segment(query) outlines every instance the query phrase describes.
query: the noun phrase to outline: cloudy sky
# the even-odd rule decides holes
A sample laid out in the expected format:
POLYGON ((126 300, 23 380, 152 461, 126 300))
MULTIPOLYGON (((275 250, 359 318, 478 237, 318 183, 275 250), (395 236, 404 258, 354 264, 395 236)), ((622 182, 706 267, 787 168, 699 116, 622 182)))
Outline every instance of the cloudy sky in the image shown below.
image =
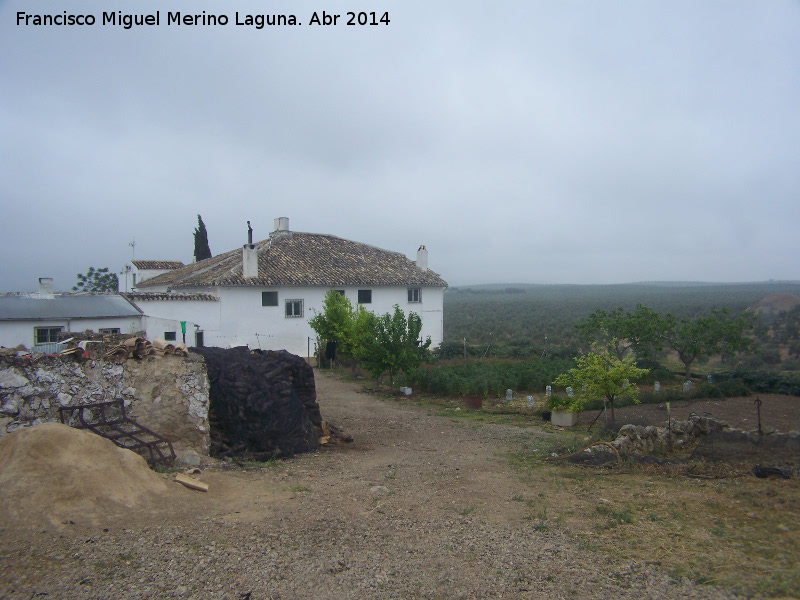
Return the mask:
POLYGON ((46 1, 0 0, 0 255, 0 291, 33 291, 38 277, 54 276, 56 289, 67 290, 90 265, 120 271, 132 258, 191 260, 197 213, 203 216, 213 254, 242 246, 250 219, 256 240, 266 238, 276 217, 288 216, 293 230, 333 234, 415 256, 419 244, 428 246, 430 266, 453 285, 485 283, 616 283, 651 280, 722 281, 800 280, 800 4, 796 1, 576 1, 420 2, 413 0, 332 1, 164 0, 46 1), (17 13, 61 15, 93 14, 95 26, 18 26, 17 13), (103 11, 160 15, 161 25, 130 28, 102 24, 103 11), (301 25, 253 27, 235 25, 236 14, 293 14, 301 25), (167 25, 167 12, 199 13, 228 16, 228 26, 167 25), (366 8, 389 16, 389 25, 346 26, 347 12, 366 8), (342 14, 336 26, 309 25, 313 13, 342 14))

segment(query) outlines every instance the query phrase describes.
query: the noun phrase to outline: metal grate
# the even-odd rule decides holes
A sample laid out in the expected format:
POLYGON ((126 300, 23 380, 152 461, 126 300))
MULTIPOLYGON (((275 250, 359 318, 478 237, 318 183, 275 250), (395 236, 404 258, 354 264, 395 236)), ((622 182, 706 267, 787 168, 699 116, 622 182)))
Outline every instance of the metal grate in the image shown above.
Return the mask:
POLYGON ((127 417, 123 400, 116 400, 105 402, 59 407, 61 422, 76 428, 89 430, 114 442, 117 446, 134 451, 143 456, 151 467, 158 463, 165 464, 172 462, 176 457, 172 445, 168 440, 127 417))

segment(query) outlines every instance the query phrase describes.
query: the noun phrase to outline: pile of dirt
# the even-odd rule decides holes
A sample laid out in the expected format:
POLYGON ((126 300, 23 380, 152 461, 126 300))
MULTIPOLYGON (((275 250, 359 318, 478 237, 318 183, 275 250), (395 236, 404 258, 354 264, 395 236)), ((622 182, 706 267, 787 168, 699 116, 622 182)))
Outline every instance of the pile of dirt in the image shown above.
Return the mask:
POLYGON ((76 519, 93 521, 96 516, 108 511, 138 509, 163 500, 168 491, 168 483, 164 477, 150 470, 142 457, 129 450, 119 448, 109 440, 90 432, 55 423, 46 423, 14 431, 0 439, 0 503, 11 519, 29 521, 50 521, 53 525, 76 519))

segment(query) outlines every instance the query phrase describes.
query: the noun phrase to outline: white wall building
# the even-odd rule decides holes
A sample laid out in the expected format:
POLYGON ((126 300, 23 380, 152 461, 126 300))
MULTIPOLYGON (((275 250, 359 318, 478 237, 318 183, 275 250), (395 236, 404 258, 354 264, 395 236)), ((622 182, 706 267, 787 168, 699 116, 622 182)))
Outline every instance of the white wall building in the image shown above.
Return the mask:
POLYGON ((443 338, 443 293, 448 284, 436 273, 427 268, 428 256, 424 245, 419 248, 416 262, 399 253, 329 235, 289 231, 288 218, 275 219, 275 229, 267 239, 254 243, 250 240, 241 248, 195 263, 175 269, 137 284, 135 292, 128 295, 148 316, 191 322, 191 330, 187 331, 187 344, 228 347, 243 345, 264 349, 285 349, 302 357, 313 353, 316 335, 308 324, 308 319, 321 310, 325 293, 331 289, 340 290, 354 305, 360 304, 377 314, 391 312, 396 303, 407 313, 415 312, 423 319, 422 338, 431 337, 433 347, 439 345, 443 338))
POLYGON ((181 261, 161 260, 131 260, 132 270, 132 287, 135 288, 137 284, 162 274, 184 266, 181 261))
POLYGON ((117 294, 67 293, 54 293, 52 278, 39 278, 39 293, 16 293, 0 294, 0 346, 11 348, 21 345, 29 349, 57 342, 62 333, 90 331, 103 333, 134 333, 145 329, 145 317, 138 308, 122 296, 117 294))
POLYGON ((132 260, 130 265, 126 265, 125 269, 122 274, 123 276, 119 283, 119 287, 120 291, 128 292, 133 290, 140 283, 149 279, 170 271, 184 266, 184 262, 172 260, 132 260))

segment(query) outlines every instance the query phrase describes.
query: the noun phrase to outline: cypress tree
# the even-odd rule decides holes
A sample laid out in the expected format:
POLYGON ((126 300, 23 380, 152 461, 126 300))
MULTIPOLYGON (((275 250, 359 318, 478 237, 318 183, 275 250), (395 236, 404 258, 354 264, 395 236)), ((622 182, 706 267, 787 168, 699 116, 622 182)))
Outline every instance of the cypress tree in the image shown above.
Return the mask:
POLYGON ((195 261, 200 261, 212 256, 208 241, 207 232, 205 225, 200 215, 198 213, 198 226, 194 231, 194 251, 195 261))

